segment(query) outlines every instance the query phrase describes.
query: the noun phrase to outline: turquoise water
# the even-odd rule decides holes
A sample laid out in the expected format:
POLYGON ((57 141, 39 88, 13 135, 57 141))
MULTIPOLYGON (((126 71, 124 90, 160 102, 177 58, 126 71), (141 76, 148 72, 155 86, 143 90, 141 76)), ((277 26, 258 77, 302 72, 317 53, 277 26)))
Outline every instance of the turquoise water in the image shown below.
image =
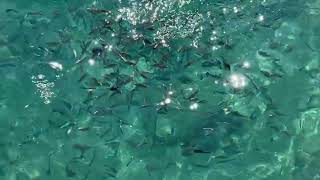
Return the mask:
POLYGON ((320 24, 320 0, 110 0, 29 0, 1 0, 0 5, 0 91, 0 180, 196 180, 315 180, 320 179, 320 24))

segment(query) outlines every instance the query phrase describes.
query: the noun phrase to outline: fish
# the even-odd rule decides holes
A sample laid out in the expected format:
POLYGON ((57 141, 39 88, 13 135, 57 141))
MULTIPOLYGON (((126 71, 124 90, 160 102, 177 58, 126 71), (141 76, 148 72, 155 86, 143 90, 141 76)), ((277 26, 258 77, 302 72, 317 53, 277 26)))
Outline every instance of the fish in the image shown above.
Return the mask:
POLYGON ((282 78, 283 76, 283 75, 278 73, 274 73, 266 71, 261 70, 260 72, 265 76, 269 78, 282 78))
POLYGON ((201 66, 204 67, 209 67, 216 66, 220 63, 217 61, 205 61, 201 63, 201 66))
POLYGON ((199 91, 197 88, 195 91, 190 94, 185 95, 185 93, 182 92, 182 94, 184 94, 183 98, 184 96, 184 99, 188 99, 189 100, 195 98, 195 97, 199 92, 199 91))
POLYGON ((213 152, 202 150, 203 149, 199 149, 192 145, 191 146, 189 145, 183 145, 182 148, 182 152, 181 152, 183 156, 190 156, 196 154, 209 154, 213 152))
POLYGON ((168 68, 168 66, 162 63, 158 63, 151 65, 160 69, 164 69, 168 68))
POLYGON ((146 45, 150 46, 154 44, 149 40, 145 38, 143 40, 143 44, 146 45))
POLYGON ((216 162, 217 164, 224 163, 231 161, 233 161, 237 159, 237 157, 230 157, 225 155, 221 155, 216 157, 215 156, 216 162))
POLYGON ((94 116, 104 116, 113 114, 113 112, 112 108, 108 107, 89 107, 88 110, 88 112, 94 116))
POLYGON ((96 57, 101 55, 104 51, 104 49, 102 48, 93 48, 92 51, 93 56, 96 57))
POLYGON ((18 11, 14 9, 6 9, 5 12, 8 13, 15 12, 13 13, 18 13, 18 11))
POLYGON ((104 67, 109 68, 117 67, 118 65, 119 64, 111 63, 109 64, 105 64, 104 67))
POLYGON ((205 72, 205 76, 208 77, 216 78, 217 79, 221 78, 221 75, 219 74, 213 74, 209 72, 205 72))
POLYGON ((80 80, 79 78, 78 82, 82 82, 87 76, 88 78, 88 74, 84 73, 85 74, 81 75, 80 80))
POLYGON ((31 15, 32 16, 40 16, 45 15, 40 11, 35 11, 33 12, 29 12, 25 15, 27 16, 31 15))
POLYGON ((183 76, 178 77, 178 79, 181 83, 185 84, 189 84, 193 82, 193 79, 190 77, 186 75, 181 75, 183 76))
POLYGON ((230 71, 231 70, 231 66, 228 62, 227 64, 223 59, 222 63, 222 67, 227 70, 230 71))
POLYGON ((136 86, 142 88, 147 88, 148 86, 146 84, 140 83, 135 83, 136 86))
POLYGON ((74 144, 71 146, 75 149, 80 151, 80 154, 79 158, 83 158, 85 152, 92 148, 92 146, 85 144, 81 144, 77 143, 75 144, 74 144))
POLYGON ((162 114, 167 114, 168 112, 168 108, 166 106, 162 106, 157 109, 157 113, 162 114))
POLYGON ((76 176, 76 174, 69 166, 71 165, 67 164, 69 165, 66 165, 65 170, 65 172, 68 177, 72 177, 76 176))
POLYGON ((18 65, 11 63, 4 63, 2 64, 1 62, 0 67, 1 68, 6 68, 15 67, 18 65))
POLYGON ((107 169, 104 169, 107 171, 105 171, 107 175, 111 177, 116 178, 116 176, 118 172, 114 167, 111 167, 107 165, 105 165, 103 166, 107 169))
POLYGON ((200 149, 194 149, 193 152, 195 153, 197 153, 204 154, 202 153, 207 154, 212 152, 202 150, 200 149))
POLYGON ((81 131, 86 131, 90 130, 90 127, 79 127, 78 130, 81 131))
POLYGON ((51 161, 53 155, 57 152, 52 151, 50 153, 49 151, 48 158, 48 168, 46 172, 47 175, 51 175, 51 163, 52 159, 51 161))
POLYGON ((50 49, 55 48, 56 48, 62 45, 60 42, 46 42, 46 45, 50 47, 48 48, 52 48, 50 49))
POLYGON ((115 50, 112 51, 116 54, 116 55, 120 57, 120 58, 125 64, 132 65, 136 65, 137 63, 138 62, 128 60, 124 57, 127 56, 128 56, 130 55, 124 52, 119 52, 115 50))
POLYGON ((190 66, 195 63, 197 62, 195 61, 188 61, 184 66, 184 68, 186 68, 190 66))
POLYGON ((86 52, 89 47, 91 43, 91 41, 87 41, 89 42, 81 42, 80 46, 82 51, 81 54, 81 56, 86 52))
POLYGON ((258 52, 259 55, 265 58, 270 57, 272 56, 268 53, 264 51, 260 50, 258 52))
POLYGON ((112 12, 113 11, 103 9, 89 8, 86 9, 86 10, 91 13, 94 14, 111 14, 112 12))
POLYGON ((138 73, 145 79, 149 79, 150 78, 146 75, 151 73, 142 71, 138 73))

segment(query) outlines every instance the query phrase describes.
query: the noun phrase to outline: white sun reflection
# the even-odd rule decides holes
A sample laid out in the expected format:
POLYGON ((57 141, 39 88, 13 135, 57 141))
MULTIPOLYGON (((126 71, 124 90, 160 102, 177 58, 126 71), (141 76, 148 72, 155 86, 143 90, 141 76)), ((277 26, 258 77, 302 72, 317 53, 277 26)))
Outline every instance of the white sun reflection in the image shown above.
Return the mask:
POLYGON ((234 73, 230 75, 228 81, 229 79, 229 83, 231 86, 232 87, 236 89, 241 89, 245 87, 246 85, 247 87, 248 81, 245 75, 238 73, 234 73))
POLYGON ((196 103, 192 103, 189 107, 190 110, 195 110, 199 108, 199 104, 195 102, 196 103))
POLYGON ((90 66, 96 65, 95 64, 95 60, 93 59, 89 59, 88 62, 90 66))
POLYGON ((250 62, 246 61, 245 60, 242 64, 242 67, 246 69, 250 68, 251 66, 250 62))

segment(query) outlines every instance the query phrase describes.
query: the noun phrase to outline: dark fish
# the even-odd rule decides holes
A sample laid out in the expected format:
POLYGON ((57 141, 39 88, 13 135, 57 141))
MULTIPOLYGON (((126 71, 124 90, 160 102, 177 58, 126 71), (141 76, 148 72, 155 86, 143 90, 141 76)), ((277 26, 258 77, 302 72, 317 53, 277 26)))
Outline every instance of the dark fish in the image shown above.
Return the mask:
POLYGON ((157 109, 157 113, 162 114, 167 114, 168 112, 168 110, 166 106, 161 106, 161 107, 157 109))
POLYGON ((230 72, 231 68, 231 65, 227 63, 224 61, 222 61, 223 68, 229 70, 230 72))
POLYGON ((205 100, 199 100, 198 103, 207 103, 209 101, 205 100))
POLYGON ((105 67, 108 68, 116 67, 118 65, 113 63, 112 63, 110 64, 106 64, 105 67))
POLYGON ((87 74, 83 74, 78 81, 78 82, 82 82, 88 75, 87 74))
POLYGON ((193 147, 183 147, 181 153, 183 156, 189 156, 193 155, 194 152, 192 151, 194 150, 193 147))
POLYGON ((79 127, 78 130, 81 131, 86 131, 90 130, 90 127, 79 127))
POLYGON ((112 12, 110 10, 100 9, 91 8, 87 8, 87 11, 93 14, 109 14, 112 12))
POLYGON ((271 55, 264 51, 260 50, 258 52, 259 55, 266 58, 267 57, 271 57, 271 55))
POLYGON ((199 92, 199 90, 197 90, 191 93, 192 94, 187 94, 182 92, 183 96, 185 99, 190 99, 188 100, 195 98, 195 97, 199 92))
POLYGON ((82 158, 83 157, 85 152, 89 150, 91 147, 91 146, 84 144, 80 144, 76 143, 75 145, 74 143, 72 147, 75 149, 80 151, 80 158, 82 158))
POLYGON ((277 73, 273 73, 265 71, 261 71, 262 74, 267 77, 272 78, 281 78, 284 76, 282 75, 277 73))
POLYGON ((199 149, 194 149, 193 152, 196 153, 203 153, 207 154, 208 153, 212 153, 210 152, 199 149))
POLYGON ((76 143, 78 144, 73 144, 72 148, 73 147, 74 148, 82 151, 83 150, 87 150, 91 148, 91 146, 84 144, 80 144, 76 143))
POLYGON ((27 15, 38 16, 44 15, 43 14, 43 13, 39 11, 35 11, 37 12, 28 12, 27 15))
POLYGON ((167 75, 163 75, 165 76, 157 76, 153 77, 157 80, 164 81, 170 81, 171 79, 171 77, 167 75))
POLYGON ((206 61, 202 62, 201 66, 204 67, 208 67, 217 66, 219 63, 216 61, 206 61))
POLYGON ((216 163, 225 163, 231 161, 236 160, 236 157, 231 157, 224 155, 219 155, 221 156, 217 156, 215 159, 217 160, 216 163))
POLYGON ((82 50, 82 54, 81 52, 82 55, 81 56, 86 52, 91 43, 91 41, 87 41, 89 42, 82 42, 80 46, 82 50))
POLYGON ((140 108, 144 108, 153 107, 155 105, 149 104, 143 104, 145 105, 141 105, 140 108))
POLYGON ((313 48, 313 46, 312 48, 310 44, 305 41, 303 41, 304 43, 307 47, 308 48, 313 52, 317 51, 313 48))
POLYGON ((113 178, 117 178, 115 177, 117 176, 108 171, 106 171, 106 174, 111 177, 113 178))
POLYGON ((205 165, 201 164, 193 163, 192 162, 193 166, 203 168, 208 168, 209 166, 209 164, 205 165))
POLYGON ((15 67, 18 65, 11 63, 2 63, 4 64, 0 64, 0 68, 7 68, 11 67, 15 67))
POLYGON ((116 95, 117 94, 122 94, 122 91, 118 89, 117 90, 112 92, 109 96, 110 97, 112 97, 116 95))
POLYGON ((136 87, 147 88, 147 85, 146 85, 142 83, 137 83, 134 85, 138 86, 136 87))
POLYGON ((132 82, 133 81, 133 77, 123 76, 122 77, 120 76, 117 81, 116 86, 117 87, 121 87, 127 84, 132 82))
POLYGON ((152 43, 150 40, 146 39, 144 39, 143 42, 146 46, 147 43, 147 45, 151 45, 152 43))
POLYGON ((168 68, 168 66, 164 64, 160 63, 155 63, 157 64, 153 64, 152 66, 162 69, 168 68))
POLYGON ((107 107, 90 107, 89 109, 88 107, 88 112, 93 115, 96 116, 104 116, 109 115, 113 113, 113 110, 111 108, 107 107))
POLYGON ((62 102, 66 108, 70 111, 72 108, 72 107, 71 103, 68 102, 64 100, 62 100, 62 102))
POLYGON ((108 176, 115 178, 116 178, 116 176, 118 172, 114 167, 111 167, 107 165, 104 165, 105 169, 106 167, 106 172, 108 176))
POLYGON ((99 56, 103 53, 104 49, 102 48, 93 48, 92 51, 93 56, 95 57, 99 56))
POLYGON ((184 66, 184 68, 186 68, 190 66, 196 62, 197 61, 188 61, 184 66))
POLYGON ((231 70, 231 65, 225 61, 227 60, 222 56, 221 55, 219 60, 218 58, 218 60, 220 64, 221 68, 225 69, 229 71, 231 70))
POLYGON ((145 74, 149 74, 146 72, 141 72, 139 73, 144 79, 148 79, 148 76, 145 74))
POLYGON ((118 91, 120 89, 116 86, 112 86, 110 89, 110 91, 118 91))
POLYGON ((122 61, 126 64, 131 65, 136 65, 137 63, 138 62, 128 60, 124 57, 127 55, 128 57, 128 54, 127 53, 114 51, 115 52, 117 56, 119 56, 122 61))
POLYGON ((51 163, 52 159, 51 161, 53 155, 57 152, 54 151, 50 151, 52 152, 49 152, 48 157, 48 167, 47 172, 46 170, 47 175, 51 175, 51 163))
POLYGON ((76 173, 68 166, 70 165, 66 165, 65 170, 65 172, 68 177, 72 177, 76 176, 76 173))
POLYGON ((59 42, 46 42, 46 43, 49 47, 50 48, 55 48, 61 45, 61 43, 59 42))
POLYGON ((209 72, 207 72, 205 73, 206 77, 218 78, 217 79, 221 78, 221 75, 219 74, 213 74, 209 72))
POLYGON ((192 78, 186 75, 183 75, 178 78, 181 83, 185 84, 189 84, 193 82, 192 78))
POLYGON ((6 9, 5 12, 8 13, 15 12, 13 13, 18 13, 18 11, 14 9, 6 9))

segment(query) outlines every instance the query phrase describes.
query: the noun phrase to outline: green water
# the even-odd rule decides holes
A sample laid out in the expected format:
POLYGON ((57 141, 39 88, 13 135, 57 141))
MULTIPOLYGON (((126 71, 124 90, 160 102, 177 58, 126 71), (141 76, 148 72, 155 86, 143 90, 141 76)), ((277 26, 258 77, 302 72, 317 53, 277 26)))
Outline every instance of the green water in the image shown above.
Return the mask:
POLYGON ((0 11, 0 180, 316 180, 320 177, 320 0, 95 0, 0 0, 0 11))

